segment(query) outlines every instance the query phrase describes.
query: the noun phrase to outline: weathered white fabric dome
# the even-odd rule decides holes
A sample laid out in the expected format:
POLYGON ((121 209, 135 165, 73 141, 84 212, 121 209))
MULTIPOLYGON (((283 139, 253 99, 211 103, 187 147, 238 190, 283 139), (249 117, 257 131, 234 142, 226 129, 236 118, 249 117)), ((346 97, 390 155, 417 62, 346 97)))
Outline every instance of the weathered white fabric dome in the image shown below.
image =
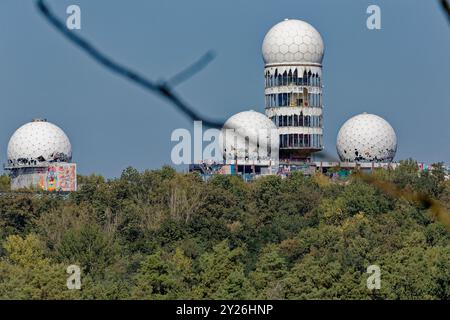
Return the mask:
POLYGON ((346 121, 339 131, 337 138, 337 151, 341 161, 360 162, 390 162, 394 159, 397 148, 397 140, 395 132, 391 125, 384 119, 376 115, 364 113, 353 117, 346 121))
POLYGON ((263 41, 262 49, 263 57, 266 65, 275 64, 316 64, 321 65, 324 52, 324 44, 320 33, 312 26, 306 22, 299 20, 290 20, 286 19, 272 27, 266 35, 263 41))
POLYGON ((19 164, 23 165, 30 164, 36 164, 40 162, 50 162, 54 161, 69 162, 72 157, 71 145, 68 137, 59 127, 45 120, 40 119, 36 119, 31 122, 24 125, 17 129, 9 140, 7 151, 8 162, 11 164, 19 164))
POLYGON ((266 165, 274 164, 278 163, 278 155, 279 137, 277 128, 273 122, 265 115, 255 111, 251 110, 238 113, 229 118, 225 123, 223 127, 220 139, 220 145, 222 146, 223 154, 229 163, 233 163, 237 160, 238 164, 247 163, 266 165))

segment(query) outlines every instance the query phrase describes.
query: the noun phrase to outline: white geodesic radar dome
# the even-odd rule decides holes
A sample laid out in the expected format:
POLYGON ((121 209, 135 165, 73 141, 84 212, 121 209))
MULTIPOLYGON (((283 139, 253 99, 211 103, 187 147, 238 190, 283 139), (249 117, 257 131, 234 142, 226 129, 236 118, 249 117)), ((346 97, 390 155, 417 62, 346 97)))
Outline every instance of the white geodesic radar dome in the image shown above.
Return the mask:
POLYGON ((275 64, 321 64, 324 52, 324 44, 320 34, 312 25, 300 20, 290 20, 286 19, 272 27, 265 36, 262 47, 263 58, 266 65, 275 64))
POLYGON ((391 125, 384 119, 376 115, 364 113, 353 117, 346 121, 339 131, 337 138, 337 151, 341 161, 358 162, 390 162, 394 159, 397 148, 397 140, 395 132, 391 125))
POLYGON ((225 156, 229 163, 233 163, 237 160, 238 164, 245 163, 251 163, 264 165, 275 164, 278 162, 278 155, 279 137, 276 125, 265 115, 255 111, 251 110, 238 113, 230 117, 225 123, 223 127, 219 142, 225 156))
POLYGON ((66 134, 57 126, 45 120, 40 119, 36 119, 31 122, 27 123, 16 130, 9 140, 7 151, 7 155, 9 164, 18 164, 22 165, 31 164, 36 164, 40 162, 54 162, 52 161, 68 162, 72 159, 72 153, 71 144, 66 134))

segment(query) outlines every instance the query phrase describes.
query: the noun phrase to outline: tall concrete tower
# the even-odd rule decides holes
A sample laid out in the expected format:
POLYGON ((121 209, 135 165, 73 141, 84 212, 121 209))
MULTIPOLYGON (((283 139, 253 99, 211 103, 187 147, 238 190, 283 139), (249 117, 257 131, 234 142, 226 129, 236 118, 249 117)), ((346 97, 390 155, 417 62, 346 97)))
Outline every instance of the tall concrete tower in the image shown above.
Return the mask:
POLYGON ((324 46, 322 38, 318 31, 309 24, 303 21, 286 19, 271 28, 264 38, 262 49, 263 57, 265 64, 265 113, 275 124, 278 128, 280 140, 279 149, 280 164, 285 163, 293 164, 301 162, 310 161, 312 153, 323 150, 323 131, 322 62, 324 51, 324 46))

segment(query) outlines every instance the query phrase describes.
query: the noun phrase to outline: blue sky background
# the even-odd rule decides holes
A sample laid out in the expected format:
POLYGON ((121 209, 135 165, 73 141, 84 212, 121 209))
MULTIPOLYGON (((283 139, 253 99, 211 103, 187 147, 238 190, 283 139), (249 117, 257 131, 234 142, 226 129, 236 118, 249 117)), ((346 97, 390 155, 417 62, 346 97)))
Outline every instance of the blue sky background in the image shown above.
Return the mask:
MULTIPOLYGON (((326 50, 323 64, 325 88, 325 146, 329 153, 335 154, 335 140, 339 127, 350 117, 364 111, 377 114, 388 120, 396 131, 399 143, 397 159, 412 158, 427 162, 445 161, 450 164, 450 83, 450 27, 436 1, 426 0, 312 0, 308 1, 290 0, 190 0, 113 1, 99 0, 49 0, 49 5, 65 20, 65 8, 72 3, 80 5, 82 12, 82 31, 77 31, 115 59, 154 79, 168 78, 210 49, 216 50, 217 56, 210 66, 192 79, 178 87, 178 92, 203 114, 224 119, 240 111, 252 109, 263 112, 263 63, 261 55, 262 40, 270 27, 285 18, 305 20, 317 28, 324 39, 326 50), (380 5, 382 12, 382 31, 371 31, 366 28, 366 8, 371 4, 380 5)), ((170 163, 171 133, 176 128, 192 128, 192 123, 164 101, 103 69, 51 28, 35 9, 33 1, 1 0, 0 8, 0 162, 6 162, 6 149, 9 138, 16 128, 36 117, 43 117, 60 126, 69 135, 73 148, 73 158, 82 174, 98 173, 110 177, 118 176, 125 167, 132 166, 139 169, 156 168, 170 163)))

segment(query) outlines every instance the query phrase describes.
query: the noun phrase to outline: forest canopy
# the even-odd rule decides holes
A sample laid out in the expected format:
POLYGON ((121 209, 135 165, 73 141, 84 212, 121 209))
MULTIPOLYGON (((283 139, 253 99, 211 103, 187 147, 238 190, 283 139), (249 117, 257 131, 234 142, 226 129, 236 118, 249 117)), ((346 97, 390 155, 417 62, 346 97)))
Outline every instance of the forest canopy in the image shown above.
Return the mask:
MULTIPOLYGON (((128 167, 119 178, 108 180, 99 175, 78 176, 79 191, 68 194, 62 194, 31 191, 9 192, 9 177, 0 177, 0 298, 5 299, 450 299, 450 231, 430 213, 426 206, 401 196, 394 197, 353 175, 343 180, 334 180, 319 174, 310 177, 295 172, 287 178, 265 176, 247 184, 239 176, 217 175, 205 182, 197 173, 179 173, 170 167, 140 172, 128 167), (66 267, 75 264, 81 267, 81 290, 68 290, 66 267), (369 290, 366 285, 369 265, 378 265, 381 269, 381 286, 379 290, 369 290)), ((416 162, 408 160, 395 170, 377 170, 371 175, 408 192, 422 192, 437 200, 449 211, 450 207, 450 181, 446 181, 443 165, 435 165, 432 171, 418 171, 416 162)))

